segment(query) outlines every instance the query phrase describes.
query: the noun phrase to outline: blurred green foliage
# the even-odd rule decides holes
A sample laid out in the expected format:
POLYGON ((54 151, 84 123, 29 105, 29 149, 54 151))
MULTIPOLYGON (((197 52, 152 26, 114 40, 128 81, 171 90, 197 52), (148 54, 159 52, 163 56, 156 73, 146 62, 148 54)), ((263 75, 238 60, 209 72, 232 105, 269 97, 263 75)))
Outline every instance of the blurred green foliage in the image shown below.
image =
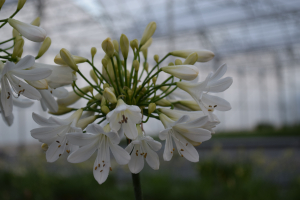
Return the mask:
MULTIPOLYGON (((287 185, 280 184, 265 180, 254 178, 252 172, 253 168, 251 163, 226 163, 213 160, 209 160, 201 162, 197 166, 198 176, 191 179, 182 177, 174 177, 169 173, 159 172, 150 174, 146 171, 141 172, 141 177, 144 199, 147 200, 164 200, 168 199, 177 200, 192 200, 196 199, 207 200, 211 199, 234 200, 280 200, 296 200, 300 199, 300 178, 294 180, 287 185)), ((59 175, 54 173, 33 171, 27 171, 23 174, 19 174, 6 171, 0 172, 0 199, 3 200, 51 200, 77 200, 120 199, 125 200, 134 199, 133 190, 130 179, 117 181, 116 177, 112 173, 104 184, 100 185, 95 181, 91 173, 85 172, 81 174, 77 174, 66 176, 59 175)))

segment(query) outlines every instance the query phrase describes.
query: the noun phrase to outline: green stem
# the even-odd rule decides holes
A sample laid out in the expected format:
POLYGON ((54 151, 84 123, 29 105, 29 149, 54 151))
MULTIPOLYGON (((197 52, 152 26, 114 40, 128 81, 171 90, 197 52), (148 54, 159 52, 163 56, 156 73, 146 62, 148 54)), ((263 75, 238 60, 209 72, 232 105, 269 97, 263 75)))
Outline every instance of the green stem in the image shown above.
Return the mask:
POLYGON ((124 67, 125 81, 125 85, 128 86, 127 73, 127 58, 124 58, 124 67))
MULTIPOLYGON (((119 87, 120 88, 118 85, 118 79, 115 66, 114 64, 113 57, 111 57, 111 61, 113 68, 115 79, 116 83, 116 87, 118 90, 118 95, 117 96, 121 94, 119 87)), ((115 92, 117 93, 116 89, 115 92)), ((121 80, 120 81, 121 83, 121 80)))
POLYGON ((12 38, 7 40, 6 40, 0 43, 0 45, 6 43, 15 39, 16 38, 12 38))
MULTIPOLYGON (((16 10, 9 18, 13 18, 20 10, 16 10)), ((1 29, 7 22, 8 24, 8 18, 7 21, 4 22, 0 27, 1 29)))
POLYGON ((101 92, 98 87, 97 87, 90 82, 79 70, 77 72, 79 73, 81 77, 85 79, 86 82, 98 92, 101 94, 101 92))

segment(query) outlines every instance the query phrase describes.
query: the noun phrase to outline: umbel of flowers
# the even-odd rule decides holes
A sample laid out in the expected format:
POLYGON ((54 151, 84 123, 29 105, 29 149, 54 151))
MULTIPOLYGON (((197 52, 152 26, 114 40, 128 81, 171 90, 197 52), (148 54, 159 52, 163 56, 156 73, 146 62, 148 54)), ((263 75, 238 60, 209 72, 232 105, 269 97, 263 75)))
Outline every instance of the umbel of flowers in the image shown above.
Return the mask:
POLYGON ((13 38, 0 43, 0 46, 12 41, 14 46, 0 49, 6 55, 0 57, 1 105, 1 113, 5 121, 11 124, 13 119, 12 113, 13 104, 23 107, 31 105, 31 101, 20 99, 22 95, 30 99, 40 100, 43 109, 54 115, 62 115, 74 112, 63 118, 53 116, 46 118, 35 113, 32 114, 33 120, 42 127, 31 130, 31 135, 42 143, 42 147, 46 152, 46 158, 48 162, 54 162, 64 154, 68 155, 67 160, 72 163, 84 162, 96 152, 97 156, 92 167, 94 177, 99 184, 104 183, 112 169, 110 158, 112 154, 118 164, 127 165, 132 174, 137 174, 143 169, 145 162, 155 170, 159 169, 160 162, 157 152, 162 146, 161 142, 155 140, 144 131, 143 126, 152 117, 166 128, 158 134, 160 140, 164 141, 163 160, 169 162, 175 153, 191 162, 199 162, 199 156, 195 147, 210 139, 215 128, 220 122, 213 110, 226 111, 232 109, 228 101, 212 94, 223 92, 232 85, 232 77, 223 78, 228 67, 224 64, 215 71, 209 73, 202 81, 198 76, 200 67, 194 66, 199 62, 207 62, 215 56, 210 50, 180 50, 170 52, 161 59, 155 54, 154 59, 156 64, 150 68, 148 61, 148 50, 152 42, 152 37, 156 29, 156 22, 149 22, 140 40, 134 39, 130 41, 123 33, 118 40, 105 39, 102 43, 102 48, 105 53, 101 63, 94 63, 94 58, 97 52, 95 47, 91 47, 91 59, 73 55, 66 49, 62 48, 54 59, 55 65, 36 63, 35 60, 41 57, 49 47, 51 42, 50 38, 46 38, 46 33, 42 28, 38 27, 39 23, 35 20, 32 25, 12 19, 24 1, 19 0, 17 11, 10 18, 1 20, 3 26, 8 22, 13 28, 13 38), (22 57, 24 38, 38 42, 43 42, 40 50, 35 57, 29 55, 22 57), (80 69, 82 63, 90 66, 90 77, 85 77, 80 69), (76 75, 86 81, 86 86, 78 87, 76 80, 76 75), (72 106, 80 99, 85 100, 86 105, 80 108, 72 106), (126 140, 128 145, 124 150, 119 144, 122 139, 126 140), (163 63, 168 56, 175 60, 167 65, 163 63), (68 92, 61 86, 72 85, 73 91, 68 92), (128 61, 128 53, 133 52, 133 60, 128 61))

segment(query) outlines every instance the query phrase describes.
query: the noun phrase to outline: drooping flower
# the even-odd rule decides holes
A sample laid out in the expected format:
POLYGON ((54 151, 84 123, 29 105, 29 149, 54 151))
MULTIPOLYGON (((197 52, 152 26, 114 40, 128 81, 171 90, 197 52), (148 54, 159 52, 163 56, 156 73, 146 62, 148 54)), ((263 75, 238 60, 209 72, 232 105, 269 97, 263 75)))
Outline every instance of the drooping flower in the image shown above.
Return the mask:
POLYGON ((142 116, 140 108, 138 106, 130 105, 125 104, 123 100, 119 99, 117 103, 117 105, 115 109, 108 113, 106 117, 110 123, 110 126, 113 131, 117 132, 122 127, 127 138, 131 139, 135 139, 138 135, 137 129, 136 128, 136 124, 140 123, 142 119, 142 116))
POLYGON ((11 85, 13 89, 18 96, 22 95, 28 98, 32 99, 39 100, 41 97, 40 93, 33 87, 29 85, 20 79, 35 81, 43 79, 47 77, 51 74, 51 70, 47 69, 37 69, 23 70, 29 68, 34 64, 35 60, 33 56, 28 56, 23 57, 16 65, 12 62, 7 62, 3 68, 3 64, 4 63, 0 62, 0 69, 1 73, 0 76, 2 92, 1 93, 1 102, 5 116, 11 116, 13 107, 12 104, 12 95, 14 95, 10 86, 11 85))
POLYGON ((199 155, 197 151, 193 145, 198 145, 207 140, 211 139, 211 132, 203 128, 199 128, 207 122, 208 118, 207 116, 201 117, 195 120, 188 122, 189 118, 187 115, 183 115, 179 120, 175 121, 163 114, 160 114, 159 117, 163 124, 166 129, 159 133, 159 138, 162 140, 166 140, 165 145, 164 154, 163 152, 163 157, 165 161, 170 161, 173 155, 174 150, 173 145, 173 141, 174 141, 179 154, 183 157, 192 162, 199 162, 199 155))
POLYGON ((10 18, 9 17, 8 22, 9 24, 19 32, 23 36, 29 40, 33 41, 34 42, 41 42, 45 39, 47 34, 45 30, 40 27, 36 26, 26 23, 10 18))
POLYGON ((89 124, 86 129, 87 133, 82 133, 70 134, 68 137, 70 143, 81 147, 69 155, 68 161, 72 163, 77 163, 82 162, 86 160, 91 157, 94 152, 97 151, 97 156, 93 168, 93 174, 98 183, 101 184, 107 179, 110 170, 112 170, 110 160, 110 150, 115 158, 118 164, 123 165, 127 164, 130 159, 130 155, 123 149, 119 146, 120 138, 118 134, 110 129, 108 124, 103 129, 100 125, 94 124, 89 124))
POLYGON ((131 158, 128 164, 128 166, 131 172, 136 174, 140 172, 143 169, 144 165, 144 158, 148 164, 152 169, 157 170, 159 169, 159 163, 160 165, 158 154, 154 151, 158 151, 161 147, 162 146, 160 142, 155 141, 152 137, 143 135, 141 128, 138 124, 137 129, 139 134, 137 138, 130 143, 126 148, 125 150, 129 153, 131 153, 131 158))
POLYGON ((207 95, 208 92, 213 93, 217 93, 222 92, 229 88, 230 87, 232 83, 232 79, 231 77, 227 77, 220 79, 225 73, 227 69, 227 65, 222 65, 213 73, 209 73, 205 80, 205 81, 194 84, 193 83, 181 82, 177 82, 177 86, 181 89, 189 93, 198 104, 203 112, 207 115, 208 115, 211 121, 212 117, 211 113, 215 110, 214 109, 221 111, 227 111, 231 109, 230 103, 225 100, 222 98, 208 94, 207 95))
POLYGON ((62 119, 54 117, 47 119, 35 113, 32 114, 33 120, 38 124, 44 127, 38 128, 31 130, 31 136, 34 138, 39 140, 40 142, 48 144, 49 147, 46 153, 46 158, 48 162, 54 162, 65 152, 69 153, 74 151, 78 147, 69 143, 67 137, 68 133, 82 133, 82 129, 77 126, 78 121, 83 111, 84 110, 80 109, 75 112, 67 119, 62 119))

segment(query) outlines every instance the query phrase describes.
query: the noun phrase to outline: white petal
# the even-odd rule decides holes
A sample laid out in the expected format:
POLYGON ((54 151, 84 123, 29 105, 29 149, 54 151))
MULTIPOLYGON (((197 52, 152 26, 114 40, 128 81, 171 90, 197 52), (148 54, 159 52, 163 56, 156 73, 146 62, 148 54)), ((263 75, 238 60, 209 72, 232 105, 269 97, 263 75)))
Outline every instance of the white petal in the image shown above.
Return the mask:
POLYGON ((209 83, 212 83, 218 80, 226 73, 227 69, 227 65, 225 64, 224 64, 220 66, 213 74, 210 79, 209 83))
POLYGON ((163 67, 161 69, 165 72, 170 74, 180 79, 187 80, 195 80, 193 79, 197 78, 199 71, 196 66, 190 65, 177 65, 173 66, 169 66, 163 67))
POLYGON ((13 114, 7 117, 6 118, 3 112, 2 113, 0 108, 0 110, 1 116, 3 120, 6 125, 11 126, 13 123, 14 119, 14 115, 13 114))
POLYGON ((60 142, 58 144, 56 141, 51 144, 48 149, 46 153, 46 156, 47 162, 55 162, 65 151, 66 141, 66 137, 60 137, 56 140, 60 142))
POLYGON ((175 132, 174 131, 174 136, 180 140, 179 142, 177 139, 174 139, 174 141, 175 143, 179 154, 182 155, 188 160, 192 162, 198 162, 199 160, 199 155, 197 151, 194 146, 189 143, 187 143, 189 142, 180 135, 175 132), (187 144, 189 145, 186 145, 187 144))
POLYGON ((154 151, 159 151, 157 150, 161 149, 162 145, 160 142, 156 141, 152 138, 148 136, 146 136, 145 138, 145 142, 146 140, 148 144, 154 151))
POLYGON ((164 130, 159 133, 159 136, 160 140, 166 140, 169 134, 169 132, 171 128, 168 128, 164 130))
POLYGON ((10 62, 8 61, 4 66, 2 70, 1 71, 0 76, 0 80, 2 80, 3 76, 6 75, 8 71, 12 70, 12 68, 16 65, 12 62, 10 62))
POLYGON ((232 77, 227 77, 222 79, 221 79, 211 84, 208 84, 208 85, 206 89, 207 92, 217 93, 222 92, 226 90, 232 85, 233 81, 232 77))
POLYGON ((175 121, 174 125, 183 123, 189 120, 190 119, 188 115, 183 115, 183 116, 176 121, 175 121))
POLYGON ((41 99, 41 95, 38 91, 38 90, 31 86, 18 79, 12 75, 8 77, 12 86, 16 92, 23 95, 28 98, 37 100, 41 99))
POLYGON ((32 56, 30 55, 28 55, 26 56, 20 60, 17 64, 13 66, 11 70, 23 70, 29 68, 33 66, 35 62, 35 58, 32 56))
POLYGON ((88 144, 84 146, 83 146, 69 155, 67 160, 72 163, 78 163, 83 162, 90 158, 95 151, 96 151, 97 147, 98 141, 94 141, 94 142, 88 144))
POLYGON ((100 134, 104 134, 105 132, 101 126, 97 124, 89 124, 86 129, 87 132, 89 133, 100 134))
POLYGON ((32 115, 33 120, 38 124, 42 126, 50 126, 55 125, 57 124, 52 121, 33 112, 32 115))
POLYGON ((107 178, 109 173, 110 163, 110 155, 109 150, 104 147, 101 151, 99 148, 98 153, 94 164, 93 173, 94 177, 97 181, 100 185, 101 184, 106 181, 107 178), (104 162, 104 163, 102 162, 103 160, 104 162), (99 166, 100 163, 100 168, 99 166), (105 167, 104 165, 105 163, 105 167))
POLYGON ((126 111, 126 117, 130 118, 132 122, 136 124, 140 123, 142 118, 142 115, 139 110, 139 112, 132 112, 131 110, 127 110, 129 111, 126 111))
POLYGON ((33 129, 30 131, 33 138, 37 139, 42 142, 48 144, 53 142, 53 140, 55 140, 58 135, 62 133, 67 131, 67 128, 63 126, 56 126, 52 127, 45 127, 33 129))
POLYGON ((46 112, 48 108, 46 105, 45 101, 42 99, 41 98, 40 103, 42 108, 44 112, 46 112))
POLYGON ((13 94, 10 87, 8 82, 6 78, 4 76, 1 80, 1 85, 2 89, 1 93, 1 97, 2 111, 3 111, 5 116, 8 117, 12 115, 13 106, 12 97, 13 94))
POLYGON ((35 81, 43 79, 47 77, 51 74, 52 71, 50 69, 46 69, 36 68, 37 69, 23 70, 12 70, 11 73, 18 77, 22 78, 22 79, 31 81, 35 81))
POLYGON ((203 94, 202 100, 205 104, 214 106, 217 105, 214 109, 221 111, 226 111, 231 110, 231 106, 229 102, 222 98, 215 96, 207 94, 203 94))
POLYGON ((188 132, 185 132, 181 134, 181 135, 190 140, 196 142, 203 142, 209 140, 211 137, 211 132, 205 129, 199 128, 191 128, 193 129, 189 129, 188 132))
POLYGON ((110 138, 110 141, 114 144, 119 144, 120 142, 120 138, 118 133, 111 131, 105 134, 110 138))
POLYGON ((136 124, 132 122, 130 118, 128 118, 127 123, 124 123, 123 122, 122 127, 124 130, 126 137, 130 139, 134 139, 138 136, 137 127, 136 129, 136 124))
POLYGON ((111 151, 115 158, 118 164, 123 165, 127 164, 129 162, 130 158, 130 156, 128 152, 124 149, 119 146, 120 145, 114 144, 109 141, 109 144, 111 151))
POLYGON ((157 170, 159 169, 160 161, 159 163, 159 158, 156 152, 155 152, 146 144, 145 143, 144 147, 147 153, 146 160, 148 164, 152 169, 157 170))
POLYGON ((185 123, 177 124, 176 127, 187 129, 196 127, 200 127, 204 125, 206 122, 207 124, 208 118, 208 116, 202 116, 204 117, 200 117, 192 121, 187 122, 185 123))
POLYGON ((163 159, 166 161, 170 161, 171 160, 174 153, 173 150, 173 144, 171 136, 171 134, 168 134, 168 137, 166 138, 165 147, 163 155, 163 159))
POLYGON ((73 133, 71 134, 67 134, 67 138, 70 143, 78 146, 83 146, 88 145, 94 142, 94 141, 98 141, 99 137, 99 135, 83 133, 73 133))
POLYGON ((143 169, 144 165, 144 159, 142 155, 139 154, 141 153, 136 153, 136 150, 139 150, 140 151, 139 145, 134 145, 134 148, 131 154, 131 158, 128 164, 129 169, 132 173, 136 174, 140 172, 143 169))
POLYGON ((69 94, 68 90, 64 89, 66 88, 61 87, 59 88, 57 88, 53 90, 52 91, 53 96, 57 97, 58 98, 66 98, 69 94))
POLYGON ((34 104, 34 102, 28 99, 23 99, 19 97, 20 98, 13 98, 13 105, 17 107, 24 108, 30 107, 30 106, 34 104))
POLYGON ((39 91, 42 96, 43 101, 47 108, 49 108, 50 111, 55 113, 56 112, 58 111, 58 104, 57 102, 51 94, 50 91, 46 90, 39 90, 39 91))

